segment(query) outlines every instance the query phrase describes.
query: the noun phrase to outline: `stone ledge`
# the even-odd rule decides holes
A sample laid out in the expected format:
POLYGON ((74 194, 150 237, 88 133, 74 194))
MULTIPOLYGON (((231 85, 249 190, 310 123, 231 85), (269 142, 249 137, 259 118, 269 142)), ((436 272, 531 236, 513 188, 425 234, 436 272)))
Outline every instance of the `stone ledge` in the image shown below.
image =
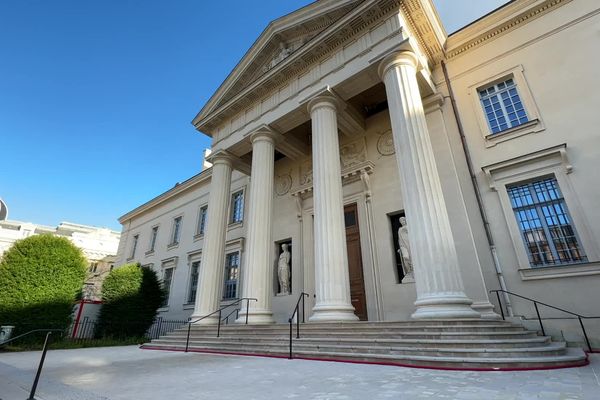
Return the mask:
POLYGON ((600 262, 590 262, 588 263, 576 264, 561 266, 530 268, 526 268, 518 269, 522 280, 529 280, 550 279, 570 277, 580 276, 595 275, 600 274, 600 262))

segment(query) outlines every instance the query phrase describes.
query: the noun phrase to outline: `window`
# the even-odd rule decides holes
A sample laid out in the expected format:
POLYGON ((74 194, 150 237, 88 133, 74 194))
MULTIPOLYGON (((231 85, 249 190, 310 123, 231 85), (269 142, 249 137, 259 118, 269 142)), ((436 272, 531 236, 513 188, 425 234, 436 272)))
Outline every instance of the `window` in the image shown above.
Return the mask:
POLYGON ((239 278, 240 252, 234 252, 226 255, 225 276, 224 288, 224 292, 223 299, 235 299, 237 295, 237 289, 239 278))
POLYGON ((89 272, 97 272, 98 263, 97 262, 93 262, 93 264, 92 262, 89 268, 89 272))
POLYGON ((165 307, 168 305, 172 280, 174 270, 173 266, 169 268, 165 268, 163 272, 163 280, 162 284, 165 291, 165 301, 162 306, 165 307))
POLYGON ((517 90, 517 86, 512 78, 506 80, 479 90, 479 96, 490 128, 493 134, 521 125, 529 121, 525 108, 517 90))
POLYGON ((190 281, 188 295, 187 303, 194 303, 196 298, 199 272, 200 261, 195 261, 191 263, 190 277, 190 281))
POLYGON ((541 267, 586 262, 587 258, 580 244, 565 202, 555 177, 551 176, 527 183, 523 183, 507 186, 507 191, 526 249, 531 267, 541 267))
POLYGON ((129 259, 133 259, 135 256, 137 246, 139 238, 139 234, 133 236, 133 241, 130 255, 129 259))
POLYGON ((156 226, 152 228, 150 241, 149 250, 147 251, 152 252, 156 249, 155 248, 158 232, 159 226, 156 226))
POLYGON ((207 214, 208 206, 206 205, 200 208, 199 212, 197 229, 196 230, 196 234, 199 235, 203 235, 205 232, 206 223, 207 219, 207 214))
POLYGON ((179 243, 181 230, 182 218, 181 216, 174 218, 172 235, 172 239, 170 245, 175 245, 179 243))
POLYGON ((237 223, 242 222, 243 218, 244 200, 244 195, 243 191, 238 191, 232 195, 231 204, 231 214, 230 223, 237 223))

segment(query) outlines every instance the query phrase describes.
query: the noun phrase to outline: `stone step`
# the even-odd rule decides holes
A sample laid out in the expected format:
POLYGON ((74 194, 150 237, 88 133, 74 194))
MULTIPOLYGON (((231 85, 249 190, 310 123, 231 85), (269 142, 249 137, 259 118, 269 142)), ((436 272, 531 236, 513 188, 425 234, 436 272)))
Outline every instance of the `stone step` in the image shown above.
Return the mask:
MULTIPOLYGON (((503 331, 459 332, 356 332, 335 332, 336 337, 372 339, 407 339, 411 338, 424 339, 474 339, 483 338, 487 339, 516 338, 529 338, 537 336, 536 332, 521 330, 523 331, 503 331)), ((221 331, 220 338, 231 338, 242 337, 251 340, 254 338, 266 338, 274 340, 279 339, 289 339, 289 331, 285 333, 267 333, 245 332, 225 332, 221 331)), ((319 331, 321 332, 307 332, 301 331, 301 338, 327 338, 331 337, 331 332, 319 331)), ((187 332, 179 331, 168 336, 185 340, 187 336, 187 332)), ((216 337, 216 331, 211 335, 199 335, 195 333, 190 333, 190 338, 199 337, 216 337)), ((295 330, 292 335, 295 337, 295 330)))
MULTIPOLYGON (((564 353, 566 346, 564 342, 553 343, 546 346, 498 348, 474 347, 464 348, 457 344, 453 347, 426 347, 417 345, 409 347, 396 343, 389 345, 378 345, 365 343, 361 344, 332 342, 328 343, 298 340, 293 343, 294 351, 330 352, 363 353, 392 354, 415 355, 426 354, 444 356, 458 356, 466 354, 472 357, 490 357, 502 353, 506 356, 523 356, 560 355, 564 353)), ((251 350, 255 352, 273 351, 278 352, 286 352, 289 348, 289 343, 275 342, 256 342, 244 343, 216 340, 190 341, 190 349, 227 349, 231 351, 240 351, 251 350)), ((164 346, 180 346, 182 341, 165 339, 153 342, 153 344, 164 346)))
MULTIPOLYGON (((303 324, 300 330, 301 338, 293 340, 293 353, 299 357, 326 360, 370 362, 400 365, 453 368, 527 368, 560 367, 582 365, 587 359, 581 350, 568 349, 563 342, 552 342, 549 337, 538 336, 537 332, 525 330, 522 326, 503 321, 490 321, 466 319, 445 321, 414 321, 378 323, 366 322, 303 324)), ((218 339, 215 326, 191 326, 189 351, 286 357, 289 351, 289 324, 272 325, 223 325, 218 339)), ((186 348, 187 326, 152 341, 143 348, 165 349, 181 351, 186 348)))
MULTIPOLYGON (((499 339, 480 339, 476 340, 470 339, 383 339, 357 338, 312 338, 304 337, 300 339, 293 338, 294 342, 321 343, 332 343, 353 345, 394 346, 417 346, 438 348, 455 347, 508 347, 535 347, 544 346, 550 343, 550 337, 537 336, 532 338, 523 338, 513 339, 509 338, 499 339)), ((242 346, 246 343, 263 343, 267 344, 272 343, 278 344, 285 343, 289 343, 289 337, 268 338, 264 337, 223 337, 217 338, 213 336, 190 336, 190 343, 212 342, 216 341, 220 343, 235 343, 242 346)), ((167 335, 153 341, 152 343, 165 340, 173 342, 180 342, 185 343, 186 338, 176 337, 167 335)))
MULTIPOLYGON (((517 355, 509 353, 502 353, 490 354, 490 357, 476 357, 474 353, 461 353, 457 355, 423 354, 398 354, 349 352, 345 349, 341 351, 318 351, 294 348, 293 353, 294 358, 301 358, 328 361, 354 361, 395 365, 439 368, 468 369, 475 369, 479 368, 491 370, 510 368, 517 369, 568 367, 587 365, 587 357, 581 349, 565 348, 562 354, 554 354, 542 356, 524 352, 517 355)), ((262 349, 241 348, 237 349, 225 349, 219 346, 211 347, 190 347, 190 351, 229 354, 240 354, 265 356, 288 357, 288 350, 270 347, 262 349)), ((186 345, 182 344, 168 346, 157 344, 143 345, 143 348, 150 349, 183 351, 186 345)))

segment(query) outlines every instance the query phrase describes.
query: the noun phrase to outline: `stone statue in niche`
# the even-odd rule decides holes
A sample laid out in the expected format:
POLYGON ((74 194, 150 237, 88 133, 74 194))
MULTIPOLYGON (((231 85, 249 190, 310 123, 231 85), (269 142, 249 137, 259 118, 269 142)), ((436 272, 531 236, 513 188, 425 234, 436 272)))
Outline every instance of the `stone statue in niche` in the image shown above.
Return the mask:
POLYGON ((278 262, 278 278, 280 289, 279 295, 286 295, 290 294, 290 268, 291 254, 288 249, 288 244, 284 242, 281 246, 282 253, 281 251, 278 262))
POLYGON ((400 226, 398 230, 398 243, 399 249, 398 251, 401 257, 402 261, 402 266, 405 278, 403 279, 413 279, 413 269, 410 251, 410 247, 408 233, 406 218, 403 216, 399 218, 400 226))

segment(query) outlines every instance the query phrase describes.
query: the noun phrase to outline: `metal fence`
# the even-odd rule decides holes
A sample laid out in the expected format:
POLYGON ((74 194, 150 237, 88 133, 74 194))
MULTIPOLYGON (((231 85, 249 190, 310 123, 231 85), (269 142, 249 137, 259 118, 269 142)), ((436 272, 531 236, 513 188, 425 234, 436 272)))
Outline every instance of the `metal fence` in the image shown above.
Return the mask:
MULTIPOLYGON (((96 329, 98 324, 97 320, 90 319, 85 317, 78 322, 72 324, 67 333, 69 338, 77 340, 94 339, 96 334, 96 329)), ((155 339, 187 324, 188 320, 169 320, 158 317, 147 331, 145 336, 150 339, 155 339)), ((129 325, 136 322, 128 322, 129 325)))

